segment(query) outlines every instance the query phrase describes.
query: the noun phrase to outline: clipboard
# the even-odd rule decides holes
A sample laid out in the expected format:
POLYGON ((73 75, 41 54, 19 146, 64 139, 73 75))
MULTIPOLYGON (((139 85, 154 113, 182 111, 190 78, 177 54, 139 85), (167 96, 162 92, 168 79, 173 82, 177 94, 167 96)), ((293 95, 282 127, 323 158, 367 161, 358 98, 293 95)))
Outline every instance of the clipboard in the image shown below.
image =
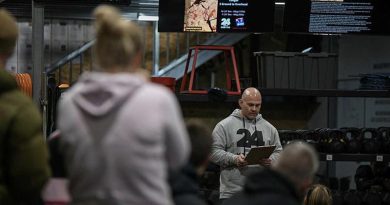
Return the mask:
POLYGON ((269 158, 271 154, 272 154, 276 147, 275 145, 270 145, 272 146, 266 146, 252 147, 250 151, 245 158, 245 159, 248 163, 248 165, 257 164, 259 164, 260 160, 265 158, 269 158))

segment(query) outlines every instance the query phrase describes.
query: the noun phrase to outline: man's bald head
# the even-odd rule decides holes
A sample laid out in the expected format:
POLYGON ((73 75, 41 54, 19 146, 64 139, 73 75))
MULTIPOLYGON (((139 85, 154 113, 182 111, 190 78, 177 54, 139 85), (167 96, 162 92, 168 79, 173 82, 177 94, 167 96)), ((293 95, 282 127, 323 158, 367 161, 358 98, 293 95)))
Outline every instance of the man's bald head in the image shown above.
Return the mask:
POLYGON ((15 47, 18 36, 18 29, 17 24, 15 19, 8 11, 4 9, 0 9, 0 23, 1 27, 0 32, 0 57, 4 57, 8 58, 12 54, 15 47))
POLYGON ((262 101, 261 94, 257 89, 253 87, 248 87, 250 88, 245 89, 239 101, 240 109, 241 107, 241 112, 242 116, 252 120, 256 118, 260 110, 262 101))
POLYGON ((261 94, 259 90, 253 87, 250 87, 244 90, 242 95, 241 98, 241 99, 254 98, 260 98, 261 101, 261 94))
POLYGON ((316 172, 317 172, 319 165, 318 157, 317 153, 312 146, 305 142, 299 141, 295 141, 285 147, 279 158, 275 164, 273 168, 288 178, 296 187, 299 193, 303 197, 307 189, 311 184, 316 172))

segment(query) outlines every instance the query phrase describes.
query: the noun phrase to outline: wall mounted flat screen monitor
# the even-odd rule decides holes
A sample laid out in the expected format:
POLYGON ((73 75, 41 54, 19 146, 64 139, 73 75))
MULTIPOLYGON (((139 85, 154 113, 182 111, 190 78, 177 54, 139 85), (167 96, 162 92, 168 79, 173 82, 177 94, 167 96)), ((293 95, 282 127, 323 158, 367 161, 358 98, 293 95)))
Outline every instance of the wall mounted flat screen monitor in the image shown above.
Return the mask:
POLYGON ((159 5, 159 31, 162 32, 241 32, 272 32, 274 24, 274 13, 275 5, 274 0, 160 0, 159 5))
POLYGON ((286 0, 284 14, 284 31, 288 32, 305 33, 330 34, 365 34, 390 35, 390 1, 386 0, 286 0))

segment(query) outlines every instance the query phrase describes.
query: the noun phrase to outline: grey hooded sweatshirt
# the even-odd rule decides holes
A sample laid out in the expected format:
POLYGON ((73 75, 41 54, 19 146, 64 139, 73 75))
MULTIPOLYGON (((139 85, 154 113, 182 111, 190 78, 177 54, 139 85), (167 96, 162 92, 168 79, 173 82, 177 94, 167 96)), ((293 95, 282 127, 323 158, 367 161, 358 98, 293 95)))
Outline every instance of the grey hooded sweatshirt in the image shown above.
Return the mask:
POLYGON ((69 189, 72 199, 71 205, 104 205, 146 205, 167 205, 172 204, 171 195, 167 180, 167 169, 177 169, 186 163, 190 150, 188 137, 177 101, 172 92, 161 86, 144 81, 140 76, 129 74, 111 74, 94 72, 83 74, 79 81, 66 93, 60 103, 59 110, 58 127, 61 132, 60 145, 60 152, 64 155, 67 173, 69 177, 69 189))
POLYGON ((240 191, 244 183, 244 179, 248 172, 256 169, 260 169, 261 165, 251 165, 240 169, 234 164, 239 154, 246 155, 252 147, 268 145, 276 145, 276 149, 270 157, 272 162, 276 160, 282 150, 282 148, 277 130, 269 122, 262 118, 261 114, 257 115, 256 119, 250 120, 241 116, 241 111, 237 109, 232 112, 232 114, 217 124, 213 131, 213 140, 211 161, 217 164, 221 167, 220 184, 220 199, 229 198, 234 194, 240 191))

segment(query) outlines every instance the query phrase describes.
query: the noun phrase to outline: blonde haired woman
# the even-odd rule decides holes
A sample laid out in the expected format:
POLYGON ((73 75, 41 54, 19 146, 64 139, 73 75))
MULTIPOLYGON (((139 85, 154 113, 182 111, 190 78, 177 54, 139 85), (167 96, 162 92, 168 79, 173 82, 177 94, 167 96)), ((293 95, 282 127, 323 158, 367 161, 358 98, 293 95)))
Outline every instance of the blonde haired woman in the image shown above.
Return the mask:
POLYGON ((330 190, 325 186, 320 184, 315 184, 309 189, 305 197, 304 201, 304 205, 332 205, 332 194, 330 190))
POLYGON ((162 205, 172 204, 170 193, 167 182, 167 170, 172 169, 177 169, 185 163, 189 154, 189 142, 177 101, 172 93, 166 88, 148 82, 136 72, 140 63, 142 43, 142 36, 139 28, 133 23, 122 19, 119 11, 112 6, 100 6, 93 11, 96 19, 96 43, 94 48, 100 71, 83 74, 77 83, 69 90, 60 103, 58 123, 61 132, 60 151, 64 156, 68 177, 70 181, 69 188, 73 205, 106 204, 115 205, 119 204, 162 205))

